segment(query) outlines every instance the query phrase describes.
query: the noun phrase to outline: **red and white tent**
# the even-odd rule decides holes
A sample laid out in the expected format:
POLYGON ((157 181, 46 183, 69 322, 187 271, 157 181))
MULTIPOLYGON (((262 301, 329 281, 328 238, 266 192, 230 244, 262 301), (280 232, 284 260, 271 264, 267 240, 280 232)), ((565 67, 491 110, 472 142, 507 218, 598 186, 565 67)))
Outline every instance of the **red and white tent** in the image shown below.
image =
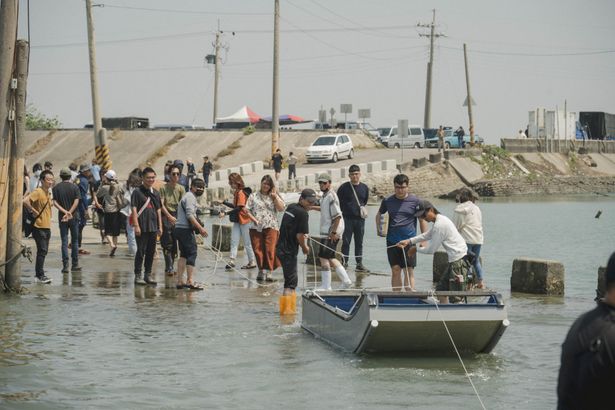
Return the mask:
POLYGON ((226 117, 216 118, 216 124, 225 123, 246 123, 255 124, 262 118, 247 106, 243 106, 243 107, 233 114, 226 117))

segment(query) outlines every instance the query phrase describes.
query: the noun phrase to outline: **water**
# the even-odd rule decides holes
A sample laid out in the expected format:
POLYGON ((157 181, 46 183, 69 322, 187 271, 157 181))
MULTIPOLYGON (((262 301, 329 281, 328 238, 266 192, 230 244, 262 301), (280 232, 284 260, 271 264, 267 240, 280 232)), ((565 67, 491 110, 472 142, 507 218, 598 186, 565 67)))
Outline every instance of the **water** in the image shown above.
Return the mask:
MULTIPOLYGON (((57 248, 48 257, 53 286, 27 285, 31 293, 20 297, 0 297, 0 408, 305 408, 313 407, 370 409, 381 408, 481 408, 457 358, 368 357, 348 354, 331 347, 301 330, 298 322, 282 323, 277 312, 278 284, 265 288, 257 288, 237 274, 230 275, 217 268, 211 255, 200 249, 198 280, 209 284, 204 292, 187 292, 155 288, 133 288, 130 258, 92 255, 84 258, 85 271, 63 285, 57 248)), ((569 197, 565 198, 500 200, 480 203, 487 237, 483 253, 487 285, 504 293, 511 325, 492 354, 465 358, 465 364, 487 409, 542 409, 555 407, 560 345, 573 319, 593 307, 598 265, 603 265, 614 248, 615 202, 613 197, 569 197), (566 268, 566 297, 547 297, 509 294, 509 284, 513 258, 522 256, 560 260, 566 268), (599 208, 603 211, 601 219, 593 219, 599 208)), ((369 217, 366 232, 366 266, 383 273, 388 271, 383 239, 376 237, 373 217, 369 217)), ((416 275, 419 289, 431 286, 431 257, 420 255, 416 275)), ((364 281, 365 286, 388 286, 389 276, 371 276, 364 281)), ((435 203, 442 213, 450 216, 454 203, 435 203)), ((25 263, 24 282, 31 280, 33 267, 25 263)), ((314 229, 317 213, 310 218, 314 229)))

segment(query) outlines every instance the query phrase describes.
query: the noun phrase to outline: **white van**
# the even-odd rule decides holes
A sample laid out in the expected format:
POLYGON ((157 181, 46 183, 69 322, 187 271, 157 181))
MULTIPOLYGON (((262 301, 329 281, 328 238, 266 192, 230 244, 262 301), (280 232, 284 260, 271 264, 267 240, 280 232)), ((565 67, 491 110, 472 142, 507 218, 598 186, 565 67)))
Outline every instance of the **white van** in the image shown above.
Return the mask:
MULTIPOLYGON (((423 148, 425 145, 425 139, 422 127, 418 125, 409 125, 408 130, 408 136, 403 138, 399 136, 397 130, 397 126, 391 127, 390 133, 386 141, 386 146, 390 148, 423 148)), ((383 144, 385 140, 383 137, 383 144)))

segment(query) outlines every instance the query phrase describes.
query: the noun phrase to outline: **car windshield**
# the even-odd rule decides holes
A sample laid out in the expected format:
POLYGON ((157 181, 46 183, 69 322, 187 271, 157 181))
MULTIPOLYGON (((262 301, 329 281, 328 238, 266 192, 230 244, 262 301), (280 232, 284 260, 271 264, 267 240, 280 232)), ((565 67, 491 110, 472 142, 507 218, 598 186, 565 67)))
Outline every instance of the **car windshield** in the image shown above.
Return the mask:
POLYGON ((382 136, 388 136, 390 132, 391 128, 379 128, 378 131, 381 137, 382 136))
POLYGON ((334 145, 335 143, 336 137, 334 136, 321 136, 311 145, 315 146, 319 146, 334 145))

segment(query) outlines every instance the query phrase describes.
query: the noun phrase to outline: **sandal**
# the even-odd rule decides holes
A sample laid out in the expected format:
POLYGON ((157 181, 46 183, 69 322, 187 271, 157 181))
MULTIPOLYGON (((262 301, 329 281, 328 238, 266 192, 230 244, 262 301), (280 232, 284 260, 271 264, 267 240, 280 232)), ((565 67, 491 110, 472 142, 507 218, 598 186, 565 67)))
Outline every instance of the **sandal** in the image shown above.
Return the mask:
POLYGON ((201 284, 195 283, 191 284, 189 284, 188 287, 191 290, 204 290, 204 288, 201 284))
POLYGON ((109 255, 110 257, 114 257, 115 253, 117 249, 117 246, 116 246, 112 248, 109 255))
POLYGON ((248 264, 243 266, 242 265, 241 269, 253 269, 258 267, 254 264, 248 264))

